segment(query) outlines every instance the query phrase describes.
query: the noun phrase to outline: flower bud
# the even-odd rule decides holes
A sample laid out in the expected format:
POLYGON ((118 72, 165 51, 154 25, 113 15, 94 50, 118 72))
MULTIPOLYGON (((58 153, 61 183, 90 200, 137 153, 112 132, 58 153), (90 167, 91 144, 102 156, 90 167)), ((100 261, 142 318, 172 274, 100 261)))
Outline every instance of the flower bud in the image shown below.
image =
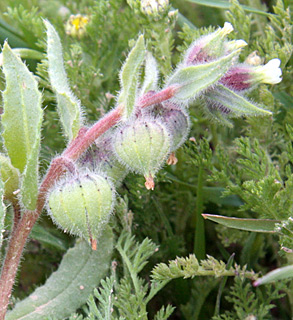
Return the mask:
POLYGON ((225 23, 223 28, 219 28, 214 32, 207 35, 203 36, 198 39, 192 44, 187 52, 184 62, 187 65, 191 65, 208 62, 216 59, 225 54, 225 41, 226 35, 233 31, 233 27, 230 23, 226 22, 225 23))
POLYGON ((113 140, 112 142, 113 134, 113 130, 108 130, 107 132, 97 139, 90 149, 89 148, 81 159, 79 163, 80 166, 87 167, 91 171, 99 172, 103 172, 109 179, 111 179, 116 186, 124 179, 129 170, 118 161, 113 149, 113 140))
POLYGON ((141 12, 148 16, 155 19, 158 19, 162 13, 163 14, 167 9, 169 4, 169 1, 167 0, 141 0, 141 12))
POLYGON ((170 134, 162 122, 151 117, 142 117, 134 120, 130 120, 126 123, 117 129, 114 141, 114 148, 117 156, 120 161, 131 170, 144 175, 146 179, 146 184, 147 189, 154 189, 154 185, 153 178, 155 174, 161 167, 169 153, 170 147, 170 134))
POLYGON ((259 83, 274 84, 278 83, 283 79, 281 78, 282 72, 280 68, 280 59, 271 59, 266 65, 260 66, 254 66, 242 64, 238 66, 233 67, 219 80, 222 84, 232 89, 239 91, 246 90, 259 83))
POLYGON ((245 60, 245 63, 250 65, 257 66, 261 65, 263 63, 262 59, 257 53, 257 51, 253 51, 253 52, 249 54, 245 60))
POLYGON ((100 234, 104 226, 108 223, 113 207, 115 199, 115 193, 113 188, 107 179, 95 173, 89 172, 77 175, 66 177, 57 185, 51 191, 48 196, 48 211, 55 223, 66 232, 80 236, 90 241, 93 249, 96 249, 96 241, 100 234))
POLYGON ((65 26, 66 33, 71 36, 74 37, 81 38, 85 33, 86 25, 88 24, 89 20, 90 19, 86 16, 83 16, 79 14, 75 15, 71 15, 65 26))

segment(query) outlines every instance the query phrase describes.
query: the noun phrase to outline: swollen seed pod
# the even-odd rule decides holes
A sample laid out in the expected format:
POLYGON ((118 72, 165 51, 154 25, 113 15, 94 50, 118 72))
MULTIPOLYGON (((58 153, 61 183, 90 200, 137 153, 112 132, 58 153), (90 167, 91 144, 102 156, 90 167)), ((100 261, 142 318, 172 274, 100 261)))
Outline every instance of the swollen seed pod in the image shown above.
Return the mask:
POLYGON ((131 170, 144 175, 146 179, 145 185, 147 189, 154 189, 154 183, 153 178, 164 162, 170 151, 170 134, 163 123, 159 119, 155 119, 151 117, 142 117, 128 122, 118 128, 117 128, 114 141, 114 148, 119 160, 131 170))
POLYGON ((91 172, 87 172, 78 175, 64 178, 61 182, 52 189, 48 196, 47 204, 49 213, 56 224, 66 232, 83 237, 91 243, 93 249, 96 250, 96 242, 104 226, 108 223, 115 201, 115 193, 113 188, 106 177, 91 172))

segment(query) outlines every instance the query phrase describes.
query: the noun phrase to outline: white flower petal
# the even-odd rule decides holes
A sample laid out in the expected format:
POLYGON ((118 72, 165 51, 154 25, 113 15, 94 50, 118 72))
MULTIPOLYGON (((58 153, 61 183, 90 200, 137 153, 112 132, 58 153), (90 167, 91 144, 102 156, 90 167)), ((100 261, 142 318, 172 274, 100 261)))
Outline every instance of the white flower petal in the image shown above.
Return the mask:
POLYGON ((264 83, 271 84, 275 84, 281 82, 282 71, 280 67, 279 67, 281 63, 280 59, 276 58, 271 60, 265 65, 257 68, 256 72, 257 72, 259 76, 259 80, 264 83))

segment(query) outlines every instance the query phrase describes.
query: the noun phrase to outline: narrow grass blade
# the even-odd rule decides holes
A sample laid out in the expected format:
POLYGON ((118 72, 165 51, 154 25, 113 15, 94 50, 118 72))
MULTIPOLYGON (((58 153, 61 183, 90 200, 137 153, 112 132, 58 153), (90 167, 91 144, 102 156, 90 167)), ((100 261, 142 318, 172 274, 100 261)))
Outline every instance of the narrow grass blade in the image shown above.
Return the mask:
POLYGON ((274 233, 275 233, 275 224, 281 222, 277 220, 261 219, 249 219, 243 218, 229 217, 217 215, 205 214, 201 214, 204 218, 215 222, 230 228, 255 232, 274 233))
MULTIPOLYGON (((229 10, 232 4, 228 2, 230 1, 220 0, 186 0, 186 1, 200 5, 206 6, 209 7, 222 9, 229 10)), ((253 13, 266 16, 272 15, 270 13, 251 7, 243 5, 241 5, 244 10, 249 13, 253 13)))

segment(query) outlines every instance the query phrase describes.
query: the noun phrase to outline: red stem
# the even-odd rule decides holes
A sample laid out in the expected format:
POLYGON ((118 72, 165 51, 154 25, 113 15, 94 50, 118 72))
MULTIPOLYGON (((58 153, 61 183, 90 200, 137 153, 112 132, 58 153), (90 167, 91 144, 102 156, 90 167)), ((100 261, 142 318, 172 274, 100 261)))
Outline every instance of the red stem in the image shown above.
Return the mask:
POLYGON ((143 108, 156 104, 160 103, 169 99, 173 97, 175 94, 179 86, 173 85, 159 92, 154 94, 150 94, 148 93, 143 96, 139 99, 137 107, 139 108, 143 108))

